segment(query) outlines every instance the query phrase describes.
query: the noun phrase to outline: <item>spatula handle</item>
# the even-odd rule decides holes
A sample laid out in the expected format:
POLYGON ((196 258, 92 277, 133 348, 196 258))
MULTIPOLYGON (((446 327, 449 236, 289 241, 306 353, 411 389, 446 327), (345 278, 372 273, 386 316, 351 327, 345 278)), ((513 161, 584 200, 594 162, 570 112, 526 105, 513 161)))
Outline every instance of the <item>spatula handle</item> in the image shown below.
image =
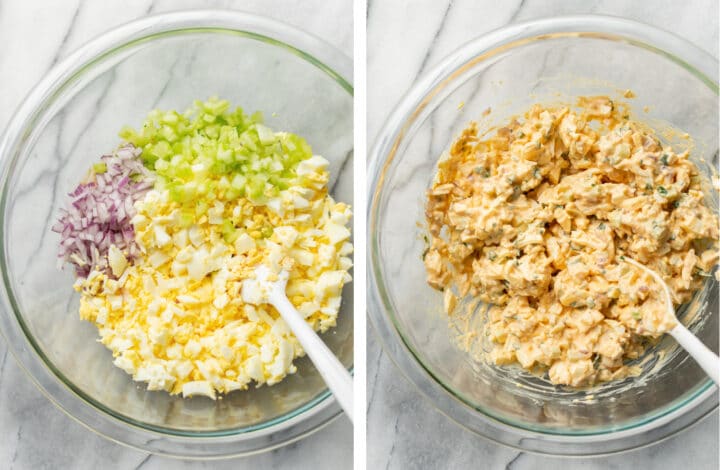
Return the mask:
POLYGON ((679 323, 669 332, 678 342, 695 360, 714 382, 720 386, 720 357, 710 350, 700 339, 695 336, 683 325, 679 323))
POLYGON ((353 386, 352 377, 347 370, 317 334, 310 327, 288 299, 284 293, 277 289, 269 295, 269 303, 275 307, 287 323, 323 378, 325 382, 351 421, 353 420, 353 386))

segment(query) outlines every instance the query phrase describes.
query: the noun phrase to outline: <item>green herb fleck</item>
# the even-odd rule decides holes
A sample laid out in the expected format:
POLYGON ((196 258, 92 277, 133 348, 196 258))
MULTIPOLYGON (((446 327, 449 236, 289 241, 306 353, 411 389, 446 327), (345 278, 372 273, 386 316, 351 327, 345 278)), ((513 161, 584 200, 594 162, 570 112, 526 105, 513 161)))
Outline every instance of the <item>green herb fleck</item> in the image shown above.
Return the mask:
POLYGON ((605 223, 601 223, 598 225, 598 229, 601 230, 605 230, 606 226, 605 223))
POLYGON ((658 186, 657 189, 657 191, 661 196, 666 197, 668 193, 666 189, 662 186, 658 186))
POLYGON ((660 160, 663 165, 666 166, 668 165, 668 156, 667 154, 663 154, 660 160))
POLYGON ((632 317, 636 320, 640 320, 641 316, 641 313, 638 311, 636 311, 632 313, 632 317))

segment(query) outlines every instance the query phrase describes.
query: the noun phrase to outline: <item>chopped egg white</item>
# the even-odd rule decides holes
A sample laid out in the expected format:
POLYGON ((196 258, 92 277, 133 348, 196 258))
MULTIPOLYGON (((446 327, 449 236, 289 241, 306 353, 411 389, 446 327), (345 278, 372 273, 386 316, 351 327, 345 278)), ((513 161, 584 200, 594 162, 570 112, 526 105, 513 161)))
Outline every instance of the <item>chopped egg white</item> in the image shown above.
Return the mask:
POLYGON ((185 396, 204 396, 215 399, 218 394, 245 389, 252 383, 273 385, 296 371, 293 360, 305 353, 275 308, 263 303, 263 293, 252 278, 253 270, 262 262, 277 272, 284 269, 289 275, 286 294, 312 328, 322 332, 335 325, 341 302, 342 286, 352 279, 348 273, 352 265, 349 224, 351 213, 349 205, 335 202, 327 193, 327 160, 315 156, 298 164, 298 172, 304 182, 302 187, 291 187, 262 207, 243 199, 225 203, 211 202, 206 213, 189 226, 183 226, 179 205, 169 199, 167 191, 150 190, 135 206, 137 213, 133 219, 137 242, 143 255, 129 265, 122 252, 111 250, 110 266, 117 281, 103 272, 94 271, 75 288, 82 291, 80 317, 96 323, 103 344, 113 352, 115 365, 147 385, 149 390, 162 390, 185 396), (222 227, 229 220, 237 232, 231 240, 223 234, 222 227))

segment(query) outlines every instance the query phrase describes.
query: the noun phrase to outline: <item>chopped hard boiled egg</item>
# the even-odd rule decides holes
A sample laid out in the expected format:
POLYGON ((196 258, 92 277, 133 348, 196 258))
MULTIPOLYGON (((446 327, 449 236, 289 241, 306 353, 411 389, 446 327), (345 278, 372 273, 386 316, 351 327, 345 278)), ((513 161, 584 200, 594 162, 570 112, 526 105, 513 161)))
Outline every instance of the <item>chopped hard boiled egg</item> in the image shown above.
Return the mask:
MULTIPOLYGON (((81 293, 80 318, 96 323, 103 344, 113 352, 114 364, 153 390, 163 390, 188 397, 200 395, 215 399, 217 395, 247 388, 252 383, 273 385, 296 371, 293 360, 305 353, 275 308, 264 303, 253 277, 254 269, 262 263, 275 272, 288 272, 287 295, 313 329, 322 332, 336 325, 343 285, 351 280, 350 206, 336 202, 327 194, 327 160, 311 154, 306 143, 293 134, 277 133, 238 112, 225 116, 226 109, 212 101, 201 105, 207 118, 182 129, 206 129, 202 132, 187 136, 189 147, 173 146, 170 130, 144 129, 142 134, 124 131, 132 142, 143 149, 142 160, 159 172, 158 184, 135 202, 132 222, 139 254, 131 260, 119 247, 111 246, 107 256, 109 269, 95 269, 74 285, 81 293), (210 138, 217 133, 237 145, 232 152, 210 138), (214 154, 192 152, 212 146, 214 154), (221 122, 237 123, 237 132, 231 124, 218 128, 221 122), (183 156, 171 156, 174 147, 183 156), (234 159, 232 164, 219 164, 226 159, 234 159), (258 154, 248 155, 254 145, 258 154), (235 140, 239 131, 246 136, 235 140)), ((185 118, 175 113, 154 116, 150 124, 174 122, 185 118)))
POLYGON ((630 363, 641 355, 650 341, 675 327, 675 318, 667 318, 665 301, 657 284, 648 274, 622 261, 626 255, 660 273, 670 288, 675 306, 687 302, 705 283, 718 261, 718 209, 707 205, 703 173, 692 161, 689 150, 676 152, 645 125, 631 119, 625 103, 605 97, 580 97, 576 107, 533 106, 520 118, 514 118, 491 135, 471 124, 438 162, 438 170, 427 198, 426 214, 430 237, 424 261, 430 286, 444 291, 445 311, 458 319, 457 296, 472 296, 491 304, 480 329, 473 320, 460 327, 463 350, 473 341, 497 365, 516 363, 528 371, 545 374, 551 383, 580 387, 637 374, 640 368, 630 363))

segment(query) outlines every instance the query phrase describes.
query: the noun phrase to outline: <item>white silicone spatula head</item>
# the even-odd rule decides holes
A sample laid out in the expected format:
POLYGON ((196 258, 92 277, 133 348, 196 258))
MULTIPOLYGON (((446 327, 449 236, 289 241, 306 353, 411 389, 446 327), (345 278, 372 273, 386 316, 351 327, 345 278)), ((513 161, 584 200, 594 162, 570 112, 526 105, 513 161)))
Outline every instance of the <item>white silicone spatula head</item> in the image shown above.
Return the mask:
POLYGON ((244 302, 252 304, 270 304, 277 310, 293 332, 305 351, 312 361, 348 417, 353 421, 353 400, 352 377, 347 370, 332 352, 306 322, 288 299, 285 292, 288 276, 287 271, 282 271, 277 275, 273 275, 266 266, 260 265, 255 270, 255 279, 246 279, 243 283, 241 294, 244 302))
POLYGON ((720 358, 707 347, 682 324, 676 317, 671 295, 668 286, 660 276, 654 271, 626 256, 622 256, 621 260, 641 269, 653 277, 654 280, 662 286, 664 294, 666 306, 666 315, 675 322, 675 326, 668 331, 678 342, 698 363, 708 375, 716 384, 720 385, 720 358))

